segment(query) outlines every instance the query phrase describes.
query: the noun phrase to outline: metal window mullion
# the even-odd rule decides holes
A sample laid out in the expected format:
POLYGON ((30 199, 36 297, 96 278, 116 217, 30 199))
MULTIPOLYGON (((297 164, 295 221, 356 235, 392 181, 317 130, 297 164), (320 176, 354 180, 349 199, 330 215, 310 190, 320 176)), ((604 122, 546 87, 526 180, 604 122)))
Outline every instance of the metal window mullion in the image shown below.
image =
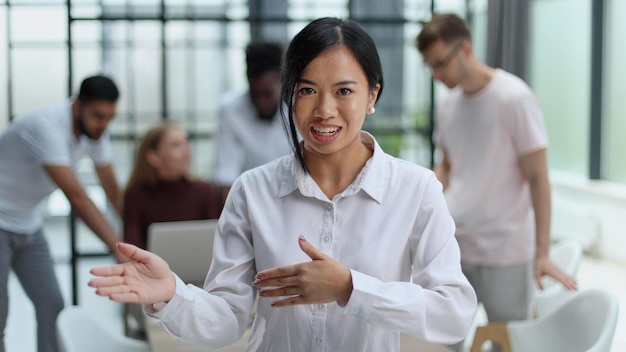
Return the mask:
POLYGON ((12 72, 13 68, 12 61, 12 51, 13 47, 12 43, 11 22, 11 1, 7 0, 6 5, 6 28, 8 49, 7 54, 7 111, 9 122, 13 120, 14 116, 13 97, 12 80, 13 82, 12 72))
POLYGON ((591 4, 591 74, 589 130, 589 149, 588 172, 589 179, 594 180, 602 178, 602 138, 603 116, 602 96, 603 92, 603 70, 604 48, 604 16, 605 0, 593 0, 591 4))
POLYGON ((162 58, 161 65, 161 116, 162 120, 168 120, 168 104, 167 100, 168 96, 167 91, 167 55, 166 51, 167 47, 166 42, 166 30, 167 20, 166 15, 165 0, 160 0, 161 14, 160 18, 161 24, 161 60, 162 58))

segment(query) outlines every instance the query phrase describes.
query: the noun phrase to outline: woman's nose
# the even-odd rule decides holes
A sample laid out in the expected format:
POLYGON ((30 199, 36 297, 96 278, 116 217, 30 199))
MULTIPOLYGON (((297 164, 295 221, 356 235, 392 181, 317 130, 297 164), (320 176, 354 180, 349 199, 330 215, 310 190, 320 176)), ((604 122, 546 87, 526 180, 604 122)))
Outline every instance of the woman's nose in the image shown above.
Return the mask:
POLYGON ((327 119, 335 116, 337 112, 336 103, 335 99, 331 96, 324 94, 325 95, 320 95, 316 109, 318 117, 323 119, 327 119))

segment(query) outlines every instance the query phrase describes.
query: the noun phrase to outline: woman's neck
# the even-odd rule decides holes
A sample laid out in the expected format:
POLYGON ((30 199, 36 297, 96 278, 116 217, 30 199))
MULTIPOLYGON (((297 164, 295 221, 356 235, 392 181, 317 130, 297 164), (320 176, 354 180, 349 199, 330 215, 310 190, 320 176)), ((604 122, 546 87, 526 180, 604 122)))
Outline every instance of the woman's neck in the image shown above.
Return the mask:
POLYGON ((308 171, 311 176, 326 196, 330 199, 342 192, 353 182, 373 153, 373 151, 361 142, 358 146, 332 155, 327 155, 311 153, 304 151, 305 159, 308 171))

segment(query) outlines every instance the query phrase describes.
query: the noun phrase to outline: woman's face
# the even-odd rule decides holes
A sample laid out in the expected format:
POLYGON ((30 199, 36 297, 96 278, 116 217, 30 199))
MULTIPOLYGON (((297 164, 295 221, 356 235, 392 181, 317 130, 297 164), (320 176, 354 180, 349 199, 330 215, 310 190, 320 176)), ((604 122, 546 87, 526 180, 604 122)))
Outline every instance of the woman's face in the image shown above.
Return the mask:
POLYGON ((190 169, 191 155, 191 151, 186 132, 177 127, 172 127, 165 132, 156 150, 149 152, 148 160, 155 169, 160 178, 174 180, 182 177, 188 175, 190 169))
POLYGON ((324 51, 306 66, 301 75, 296 86, 294 108, 294 121, 304 141, 304 152, 322 155, 330 155, 349 150, 362 147, 360 132, 366 115, 370 108, 374 106, 379 88, 370 89, 363 69, 350 50, 342 46, 324 51))

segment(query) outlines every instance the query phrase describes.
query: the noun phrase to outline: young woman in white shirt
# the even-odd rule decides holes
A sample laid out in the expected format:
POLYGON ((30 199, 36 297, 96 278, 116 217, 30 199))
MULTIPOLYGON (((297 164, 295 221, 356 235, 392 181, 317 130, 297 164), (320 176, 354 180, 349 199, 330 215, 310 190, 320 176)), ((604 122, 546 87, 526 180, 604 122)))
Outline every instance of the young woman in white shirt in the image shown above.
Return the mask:
POLYGON ((425 340, 448 344, 460 341, 466 334, 476 307, 475 293, 461 272, 458 244, 454 238, 454 224, 446 207, 440 184, 431 171, 384 153, 372 135, 361 130, 366 115, 372 115, 383 88, 382 70, 376 48, 372 40, 355 22, 323 17, 312 22, 294 37, 286 53, 282 77, 282 98, 288 108, 284 116, 295 153, 244 173, 234 183, 219 221, 214 247, 214 258, 203 289, 183 283, 158 256, 127 244, 119 244, 119 250, 131 258, 133 262, 91 269, 96 277, 89 282, 98 294, 120 302, 143 303, 147 313, 160 320, 169 333, 180 340, 215 348, 236 342, 246 330, 255 299, 260 297, 247 351, 399 351, 399 333, 406 333, 425 340))

